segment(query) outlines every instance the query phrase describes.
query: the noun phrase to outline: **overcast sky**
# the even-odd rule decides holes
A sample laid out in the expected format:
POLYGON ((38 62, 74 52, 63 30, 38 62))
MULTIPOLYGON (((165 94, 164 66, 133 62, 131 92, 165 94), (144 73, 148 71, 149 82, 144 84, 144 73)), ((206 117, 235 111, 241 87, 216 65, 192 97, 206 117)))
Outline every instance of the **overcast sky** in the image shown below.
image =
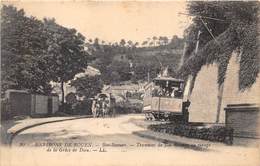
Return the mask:
POLYGON ((156 36, 165 36, 172 37, 174 34, 182 38, 184 29, 188 26, 191 21, 187 16, 179 15, 178 12, 186 12, 186 3, 178 1, 172 2, 63 2, 20 2, 11 3, 16 7, 24 9, 27 15, 31 15, 41 19, 45 17, 51 18, 54 17, 58 23, 64 26, 74 28, 84 35, 87 39, 96 37, 107 42, 112 42, 119 41, 123 38, 127 40, 137 41, 140 42, 145 40, 149 37, 156 36))

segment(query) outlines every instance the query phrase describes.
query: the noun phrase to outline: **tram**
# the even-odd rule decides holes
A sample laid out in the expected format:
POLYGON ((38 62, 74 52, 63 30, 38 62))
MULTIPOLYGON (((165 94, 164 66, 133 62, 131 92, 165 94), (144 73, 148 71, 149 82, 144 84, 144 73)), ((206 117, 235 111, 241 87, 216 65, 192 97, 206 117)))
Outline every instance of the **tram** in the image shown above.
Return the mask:
POLYGON ((147 120, 151 120, 170 121, 181 123, 187 123, 189 114, 188 112, 188 108, 190 104, 189 100, 184 101, 183 97, 184 87, 184 80, 178 79, 172 77, 166 76, 162 76, 156 78, 151 82, 144 87, 145 89, 143 109, 143 111, 147 120))

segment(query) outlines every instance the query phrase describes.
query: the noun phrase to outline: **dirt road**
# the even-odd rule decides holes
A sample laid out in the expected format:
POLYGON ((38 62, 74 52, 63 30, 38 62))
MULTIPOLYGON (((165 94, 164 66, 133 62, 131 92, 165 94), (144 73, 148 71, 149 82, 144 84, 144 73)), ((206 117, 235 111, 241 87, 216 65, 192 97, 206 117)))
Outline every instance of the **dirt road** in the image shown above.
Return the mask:
POLYGON ((195 151, 190 149, 186 149, 181 147, 169 146, 153 140, 142 138, 132 134, 133 132, 145 130, 145 129, 135 125, 131 120, 142 119, 143 115, 125 115, 114 118, 91 118, 47 124, 29 129, 22 132, 14 138, 12 148, 7 148, 1 157, 5 160, 0 161, 3 166, 18 166, 22 160, 27 166, 34 165, 40 166, 57 165, 72 166, 91 165, 114 165, 118 166, 127 165, 147 165, 151 166, 166 165, 199 165, 238 165, 245 166, 256 165, 253 163, 259 163, 259 158, 255 157, 260 152, 255 148, 236 147, 228 146, 218 148, 214 151, 195 151))

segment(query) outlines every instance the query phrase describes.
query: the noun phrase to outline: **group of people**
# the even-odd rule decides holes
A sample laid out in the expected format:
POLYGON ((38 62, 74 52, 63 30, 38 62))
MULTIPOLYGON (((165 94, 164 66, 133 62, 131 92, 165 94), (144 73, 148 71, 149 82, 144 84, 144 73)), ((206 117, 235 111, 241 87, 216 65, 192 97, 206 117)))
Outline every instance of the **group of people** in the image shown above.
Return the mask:
POLYGON ((105 99, 94 99, 92 103, 92 111, 93 117, 106 117, 109 113, 110 108, 109 107, 109 101, 105 99))
POLYGON ((168 97, 177 98, 182 96, 182 92, 180 88, 174 88, 176 87, 168 88, 162 88, 164 87, 155 86, 152 91, 152 96, 159 97, 168 97))

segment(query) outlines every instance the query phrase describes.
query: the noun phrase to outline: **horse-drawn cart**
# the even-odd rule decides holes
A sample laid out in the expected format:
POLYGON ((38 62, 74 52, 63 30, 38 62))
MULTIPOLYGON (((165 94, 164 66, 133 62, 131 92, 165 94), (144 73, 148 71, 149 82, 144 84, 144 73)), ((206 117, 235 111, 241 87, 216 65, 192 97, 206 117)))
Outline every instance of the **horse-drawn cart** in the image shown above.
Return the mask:
POLYGON ((92 105, 92 113, 94 118, 97 117, 106 117, 110 116, 110 117, 115 115, 115 99, 111 94, 105 93, 98 93, 93 100, 92 105))

